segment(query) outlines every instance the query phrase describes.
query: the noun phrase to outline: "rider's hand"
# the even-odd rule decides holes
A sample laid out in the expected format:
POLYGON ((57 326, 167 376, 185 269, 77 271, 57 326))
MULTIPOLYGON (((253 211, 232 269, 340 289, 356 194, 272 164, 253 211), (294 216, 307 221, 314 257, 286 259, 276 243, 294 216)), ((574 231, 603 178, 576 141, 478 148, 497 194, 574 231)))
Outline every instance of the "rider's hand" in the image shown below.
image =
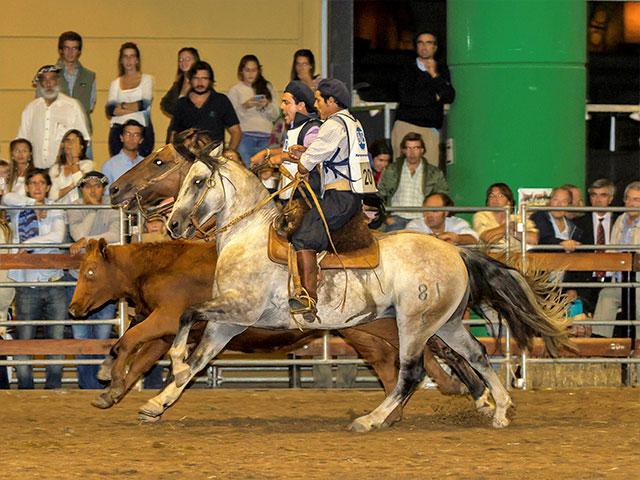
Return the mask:
POLYGON ((73 243, 69 248, 69 250, 70 254, 74 256, 80 254, 80 253, 87 243, 87 239, 84 237, 79 240, 73 243))
POLYGON ((289 157, 293 160, 298 161, 303 153, 305 152, 307 148, 301 145, 294 145, 290 147, 289 147, 288 151, 289 157))

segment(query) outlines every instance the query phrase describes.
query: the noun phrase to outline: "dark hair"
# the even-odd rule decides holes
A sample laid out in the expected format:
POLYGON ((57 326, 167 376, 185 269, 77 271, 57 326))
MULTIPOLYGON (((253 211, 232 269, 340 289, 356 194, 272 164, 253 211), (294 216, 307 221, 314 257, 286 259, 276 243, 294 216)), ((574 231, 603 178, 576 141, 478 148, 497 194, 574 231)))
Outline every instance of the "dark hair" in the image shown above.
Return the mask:
POLYGON ((136 68, 137 72, 141 70, 141 60, 140 51, 138 47, 135 43, 131 42, 126 42, 121 45, 119 51, 118 62, 118 66, 119 76, 125 75, 124 68, 122 65, 122 61, 123 53, 125 49, 133 49, 136 53, 138 59, 138 63, 136 68))
POLYGON ((81 147, 80 158, 83 159, 86 153, 87 147, 87 142, 83 135, 79 130, 75 129, 71 129, 66 132, 63 136, 60 143, 58 157, 57 155, 56 164, 59 170, 62 165, 66 164, 66 157, 65 157, 63 144, 66 139, 72 134, 78 135, 81 147))
POLYGON ((438 41, 438 37, 434 32, 427 30, 421 30, 423 31, 419 31, 415 34, 413 39, 414 43, 414 47, 417 47, 418 38, 422 35, 423 35, 427 34, 433 36, 435 40, 437 46, 438 41))
POLYGON ((10 165, 11 164, 7 161, 3 159, 0 159, 0 167, 4 166, 9 167, 10 165))
POLYGON ((248 62, 255 62, 258 68, 258 74, 251 86, 256 94, 265 95, 266 99, 270 102, 272 101, 272 96, 270 91, 268 88, 268 81, 262 76, 262 66, 259 62, 258 58, 255 55, 249 54, 242 57, 239 63, 237 73, 239 80, 243 81, 243 76, 242 71, 248 62))
POLYGON ((207 71, 211 80, 212 84, 215 82, 214 72, 210 64, 204 61, 197 61, 190 69, 188 73, 190 80, 194 76, 197 71, 202 70, 207 71))
POLYGON ((498 182, 499 183, 494 183, 489 186, 486 192, 485 205, 488 205, 489 197, 490 194, 493 189, 496 188, 507 198, 511 206, 514 206, 515 202, 514 199, 514 195, 511 189, 508 185, 504 183, 498 182))
POLYGON ((443 207, 450 207, 454 206, 454 202, 451 197, 447 194, 445 193, 440 192, 436 193, 432 193, 428 195, 426 195, 423 201, 423 206, 429 198, 433 197, 438 196, 442 199, 443 205, 443 207))
POLYGON ((58 50, 63 50, 63 45, 65 41, 75 41, 79 42, 79 51, 82 51, 82 37, 77 33, 73 31, 67 31, 59 35, 58 42, 58 50))
POLYGON ((124 134, 126 127, 131 126, 137 127, 141 129, 141 134, 144 135, 145 127, 137 121, 133 119, 129 119, 122 125, 121 134, 124 134))
POLYGON ((294 53, 290 79, 293 80, 299 80, 296 70, 295 65, 296 67, 296 59, 299 57, 303 57, 307 58, 310 64, 311 68, 311 77, 314 78, 315 68, 315 59, 314 55, 311 50, 307 49, 299 49, 294 53))
POLYGON ((27 173, 25 179, 25 185, 27 185, 34 176, 39 175, 43 176, 47 185, 50 186, 52 185, 52 181, 47 169, 39 168, 31 168, 27 173))
MULTIPOLYGON (((16 162, 12 160, 12 166, 10 175, 8 183, 9 190, 12 190, 15 183, 18 177, 17 164, 16 162)), ((10 152, 19 144, 23 144, 27 145, 31 154, 32 154, 33 150, 31 142, 29 140, 22 138, 16 138, 10 142, 10 146, 9 150, 10 152)), ((33 167, 32 162, 32 155, 28 162, 26 169, 25 174, 33 167)))
MULTIPOLYGON (((178 59, 183 52, 189 52, 194 58, 196 62, 200 61, 200 57, 199 53, 197 49, 193 47, 182 47, 178 52, 178 59)), ((179 65, 178 65, 175 82, 174 81, 174 85, 181 87, 184 80, 185 74, 187 77, 189 72, 182 72, 180 69, 179 65)))
POLYGON ((378 139, 372 143, 368 150, 371 155, 372 159, 382 154, 387 154, 391 156, 391 160, 393 160, 392 151, 389 141, 385 139, 378 139))
POLYGON ((410 141, 419 141, 421 145, 421 148, 426 151, 426 146, 423 139, 421 134, 414 132, 409 132, 402 138, 400 146, 402 150, 406 148, 406 143, 410 141))

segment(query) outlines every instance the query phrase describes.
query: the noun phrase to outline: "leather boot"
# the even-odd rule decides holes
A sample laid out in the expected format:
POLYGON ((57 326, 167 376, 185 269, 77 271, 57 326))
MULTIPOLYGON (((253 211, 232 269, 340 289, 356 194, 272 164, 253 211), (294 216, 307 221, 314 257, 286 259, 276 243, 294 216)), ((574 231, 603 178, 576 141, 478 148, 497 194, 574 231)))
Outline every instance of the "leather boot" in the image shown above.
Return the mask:
POLYGON ((293 295, 289 300, 290 312, 293 314, 302 314, 304 319, 308 322, 312 322, 316 320, 317 284, 318 264, 317 266, 316 252, 313 250, 301 250, 296 252, 296 259, 301 286, 297 287, 293 295))

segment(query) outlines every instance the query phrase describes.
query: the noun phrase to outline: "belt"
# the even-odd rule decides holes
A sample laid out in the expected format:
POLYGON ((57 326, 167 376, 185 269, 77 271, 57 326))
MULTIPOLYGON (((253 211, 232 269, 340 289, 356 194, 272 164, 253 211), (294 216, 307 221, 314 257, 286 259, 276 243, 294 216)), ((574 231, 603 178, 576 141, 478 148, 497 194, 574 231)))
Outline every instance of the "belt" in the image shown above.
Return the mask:
POLYGON ((325 191, 326 190, 352 191, 351 190, 351 186, 349 181, 345 179, 341 179, 324 186, 325 191))

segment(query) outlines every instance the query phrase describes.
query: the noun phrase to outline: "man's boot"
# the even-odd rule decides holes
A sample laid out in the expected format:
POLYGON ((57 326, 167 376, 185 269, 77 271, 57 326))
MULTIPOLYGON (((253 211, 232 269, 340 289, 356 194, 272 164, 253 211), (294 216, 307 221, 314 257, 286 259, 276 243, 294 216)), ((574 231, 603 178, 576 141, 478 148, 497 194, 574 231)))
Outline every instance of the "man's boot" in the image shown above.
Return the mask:
POLYGON ((315 250, 301 250, 296 252, 296 260, 300 281, 300 285, 294 285, 295 290, 293 295, 289 300, 290 312, 293 314, 302 314, 306 321, 311 323, 317 319, 316 313, 317 291, 317 280, 318 268, 315 250))

